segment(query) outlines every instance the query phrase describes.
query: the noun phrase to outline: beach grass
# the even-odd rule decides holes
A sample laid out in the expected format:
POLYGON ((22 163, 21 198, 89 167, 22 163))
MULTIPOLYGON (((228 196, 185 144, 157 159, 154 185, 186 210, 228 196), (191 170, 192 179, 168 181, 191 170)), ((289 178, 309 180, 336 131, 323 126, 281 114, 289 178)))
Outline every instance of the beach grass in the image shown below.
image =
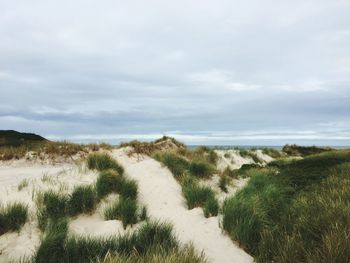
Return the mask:
POLYGON ((123 167, 115 160, 109 155, 104 153, 93 153, 88 156, 87 160, 87 164, 89 169, 101 171, 108 170, 110 169, 115 170, 121 175, 123 175, 124 171, 123 167))
POLYGON ((196 177, 203 178, 207 178, 211 177, 214 172, 215 174, 215 168, 207 162, 199 161, 191 161, 189 166, 188 169, 190 174, 196 177))
POLYGON ((188 171, 189 167, 189 161, 175 153, 169 152, 158 152, 153 155, 153 157, 164 165, 171 171, 174 176, 174 177, 178 179, 188 171))
POLYGON ((0 207, 0 235, 1 235, 7 232, 18 231, 20 230, 23 225, 24 225, 28 218, 28 206, 21 203, 15 202, 17 203, 7 204, 6 206, 0 207))
POLYGON ((111 193, 115 192, 119 192, 124 181, 124 177, 120 175, 117 171, 113 170, 111 170, 101 171, 96 182, 96 187, 97 197, 100 199, 111 193))
POLYGON ((218 213, 218 209, 219 207, 217 199, 216 199, 214 191, 210 188, 205 186, 201 186, 197 183, 192 181, 192 182, 185 183, 182 189, 184 197, 185 197, 187 206, 190 210, 196 207, 203 207, 204 209, 204 213, 206 217, 212 216, 216 216, 218 213))
POLYGON ((92 262, 114 262, 112 261, 103 261, 107 258, 113 260, 112 255, 124 258, 131 256, 138 262, 143 259, 157 254, 170 256, 175 253, 185 255, 196 260, 195 262, 204 262, 204 256, 196 254, 193 248, 189 250, 180 246, 178 241, 173 232, 172 225, 165 223, 161 223, 157 221, 149 221, 132 233, 128 233, 123 236, 115 236, 103 238, 96 238, 76 236, 67 236, 67 220, 63 218, 54 224, 50 224, 46 230, 41 244, 34 258, 34 262, 75 262, 79 263, 92 262))
POLYGON ((138 219, 137 213, 138 209, 137 203, 135 200, 127 198, 121 198, 105 209, 104 214, 105 219, 108 220, 112 220, 117 219, 122 221, 124 229, 125 228, 129 225, 132 225, 137 223, 138 219))
POLYGON ((344 233, 350 233, 350 197, 349 193, 350 185, 350 150, 339 150, 334 152, 329 151, 319 154, 311 155, 300 160, 286 161, 279 161, 272 165, 273 169, 268 173, 269 168, 253 170, 248 185, 240 191, 236 195, 225 200, 223 207, 223 228, 229 233, 233 240, 238 241, 240 245, 256 258, 257 262, 347 262, 350 254, 350 236, 344 233))
POLYGON ((73 216, 82 213, 90 213, 95 209, 97 202, 97 198, 95 188, 92 186, 77 186, 73 191, 69 198, 68 205, 68 213, 73 216))

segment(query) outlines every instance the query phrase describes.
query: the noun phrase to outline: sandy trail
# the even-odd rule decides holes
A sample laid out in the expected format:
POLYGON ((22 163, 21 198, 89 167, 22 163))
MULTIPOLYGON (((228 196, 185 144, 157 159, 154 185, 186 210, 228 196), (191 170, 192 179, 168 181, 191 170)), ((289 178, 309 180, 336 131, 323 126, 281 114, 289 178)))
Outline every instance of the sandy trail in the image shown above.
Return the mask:
POLYGON ((150 215, 154 218, 164 221, 172 222, 176 233, 181 242, 185 243, 192 242, 197 249, 204 252, 210 261, 219 263, 232 262, 238 263, 245 262, 253 262, 253 258, 233 243, 229 237, 223 234, 219 226, 219 222, 217 217, 205 218, 201 209, 199 208, 188 210, 185 205, 180 186, 173 177, 170 171, 155 160, 147 156, 140 158, 128 157, 126 148, 113 151, 112 155, 122 165, 123 165, 128 176, 138 181, 140 196, 140 201, 147 205, 150 215))

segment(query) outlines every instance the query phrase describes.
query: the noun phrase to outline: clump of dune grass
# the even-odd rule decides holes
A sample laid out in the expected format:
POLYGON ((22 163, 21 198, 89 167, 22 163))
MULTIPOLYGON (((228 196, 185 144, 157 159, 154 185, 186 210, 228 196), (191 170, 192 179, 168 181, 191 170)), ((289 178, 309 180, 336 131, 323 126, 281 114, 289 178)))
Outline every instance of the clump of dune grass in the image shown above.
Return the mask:
POLYGON ((44 193, 43 198, 43 204, 45 208, 47 215, 51 218, 59 218, 66 215, 67 208, 68 202, 68 196, 51 191, 49 191, 44 193))
POLYGON ((143 225, 131 234, 127 234, 124 236, 105 238, 94 238, 72 237, 68 238, 65 244, 65 256, 66 262, 94 262, 103 260, 107 254, 112 254, 124 257, 126 257, 132 254, 138 255, 137 258, 140 259, 145 255, 153 250, 159 251, 161 249, 165 252, 169 252, 180 247, 173 233, 172 226, 168 224, 151 221, 143 225))
POLYGON ((301 160, 295 160, 291 162, 283 162, 273 166, 279 172, 268 174, 259 174, 258 170, 251 178, 247 186, 235 195, 224 202, 223 209, 223 226, 233 239, 237 241, 250 253, 255 256, 258 262, 347 262, 350 257, 350 236, 344 233, 349 233, 350 198, 349 194, 350 182, 350 150, 339 150, 309 156, 301 160))
POLYGON ((196 177, 203 178, 207 178, 211 176, 215 172, 215 168, 208 163, 207 162, 199 161, 192 161, 190 164, 188 169, 190 174, 196 177))
POLYGON ((158 152, 152 156, 167 167, 177 179, 183 175, 188 171, 189 167, 189 162, 184 158, 174 153, 170 152, 161 152, 163 153, 158 152))
POLYGON ((163 263, 204 263, 208 262, 205 257, 204 253, 200 254, 194 249, 193 245, 187 245, 180 248, 174 248, 170 250, 166 250, 159 246, 153 249, 148 251, 142 256, 136 253, 132 253, 129 255, 122 255, 109 253, 105 256, 103 260, 101 259, 96 262, 101 263, 133 263, 137 262, 158 263, 162 262, 163 263))
POLYGON ((69 214, 74 216, 75 215, 82 213, 91 213, 95 208, 97 202, 96 198, 96 192, 93 186, 77 186, 72 193, 69 198, 68 204, 68 208, 69 214))
POLYGON ((268 148, 266 147, 262 149, 262 152, 267 155, 275 159, 278 159, 283 157, 284 156, 283 152, 280 151, 272 148, 268 148))
POLYGON ((229 168, 231 167, 226 167, 224 171, 222 172, 221 176, 225 177, 234 178, 238 178, 238 174, 237 169, 235 170, 229 168))
POLYGON ((110 206, 105 209, 104 214, 106 220, 112 220, 117 219, 122 221, 124 229, 125 228, 129 225, 132 225, 136 223, 137 223, 138 216, 137 218, 137 212, 138 208, 137 203, 135 200, 127 198, 120 198, 110 206))
POLYGON ((29 185, 29 183, 28 179, 23 179, 18 185, 17 187, 18 191, 22 191, 21 190, 29 185))
POLYGON ((62 217, 59 219, 54 221, 50 220, 46 228, 42 238, 41 243, 32 261, 37 263, 58 262, 67 262, 65 256, 66 252, 65 245, 65 241, 67 236, 68 228, 68 221, 66 217, 62 217))
POLYGON ((97 153, 93 153, 88 156, 87 161, 88 168, 91 169, 101 171, 102 171, 110 169, 116 170, 121 176, 124 172, 124 170, 122 166, 118 164, 116 160, 114 160, 111 156, 107 154, 97 153))
POLYGON ((210 188, 205 186, 201 186, 197 183, 192 181, 192 182, 185 183, 182 189, 184 197, 185 197, 187 205, 189 209, 192 209, 196 207, 204 207, 204 213, 206 217, 212 216, 216 216, 218 213, 219 207, 217 199, 216 199, 214 191, 210 188))
POLYGON ((137 199, 138 191, 138 187, 136 181, 131 179, 125 178, 122 181, 121 186, 119 192, 120 195, 124 198, 135 200, 137 199))
POLYGON ((12 231, 19 231, 23 225, 24 225, 27 220, 28 216, 28 207, 25 205, 21 203, 12 203, 14 204, 9 204, 3 207, 0 207, 0 235, 7 232, 12 231))
POLYGON ((114 170, 105 170, 107 171, 103 171, 100 173, 96 182, 96 190, 98 198, 100 199, 111 193, 115 192, 119 192, 123 183, 125 179, 118 172, 114 170))

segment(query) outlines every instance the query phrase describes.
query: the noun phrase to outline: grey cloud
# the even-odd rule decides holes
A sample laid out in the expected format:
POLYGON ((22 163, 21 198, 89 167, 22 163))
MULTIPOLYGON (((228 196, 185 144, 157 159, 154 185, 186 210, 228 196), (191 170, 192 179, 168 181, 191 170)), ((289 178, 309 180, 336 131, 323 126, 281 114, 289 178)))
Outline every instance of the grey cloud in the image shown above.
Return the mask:
POLYGON ((330 129, 325 123, 349 123, 350 97, 350 3, 346 1, 281 1, 269 0, 231 1, 227 0, 194 2, 182 1, 171 2, 157 1, 106 1, 99 3, 92 1, 49 1, 37 0, 29 2, 19 0, 0 3, 0 128, 33 131, 56 138, 77 140, 82 137, 98 140, 100 135, 108 138, 133 137, 148 138, 152 135, 173 133, 188 142, 229 143, 244 143, 250 142, 254 144, 296 142, 350 144, 349 127, 336 125, 330 129), (302 131, 314 131, 314 136, 295 136, 302 131), (290 131, 282 136, 281 131, 290 131))

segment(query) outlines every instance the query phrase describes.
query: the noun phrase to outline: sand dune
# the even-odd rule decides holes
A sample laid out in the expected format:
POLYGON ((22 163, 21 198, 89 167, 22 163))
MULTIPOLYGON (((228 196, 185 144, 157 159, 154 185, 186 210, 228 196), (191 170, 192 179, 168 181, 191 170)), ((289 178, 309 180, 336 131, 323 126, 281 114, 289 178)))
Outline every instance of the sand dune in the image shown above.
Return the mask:
POLYGON ((172 223, 180 241, 184 243, 192 242, 199 251, 204 251, 207 257, 213 262, 223 263, 228 262, 253 262, 253 258, 233 243, 229 237, 223 234, 219 226, 219 221, 217 217, 205 218, 201 209, 196 209, 188 210, 185 206, 184 200, 181 193, 181 188, 172 175, 169 170, 153 159, 147 156, 128 157, 126 148, 113 151, 112 156, 125 167, 127 175, 138 181, 140 194, 140 201, 147 205, 150 215, 157 219, 166 220, 172 223))

